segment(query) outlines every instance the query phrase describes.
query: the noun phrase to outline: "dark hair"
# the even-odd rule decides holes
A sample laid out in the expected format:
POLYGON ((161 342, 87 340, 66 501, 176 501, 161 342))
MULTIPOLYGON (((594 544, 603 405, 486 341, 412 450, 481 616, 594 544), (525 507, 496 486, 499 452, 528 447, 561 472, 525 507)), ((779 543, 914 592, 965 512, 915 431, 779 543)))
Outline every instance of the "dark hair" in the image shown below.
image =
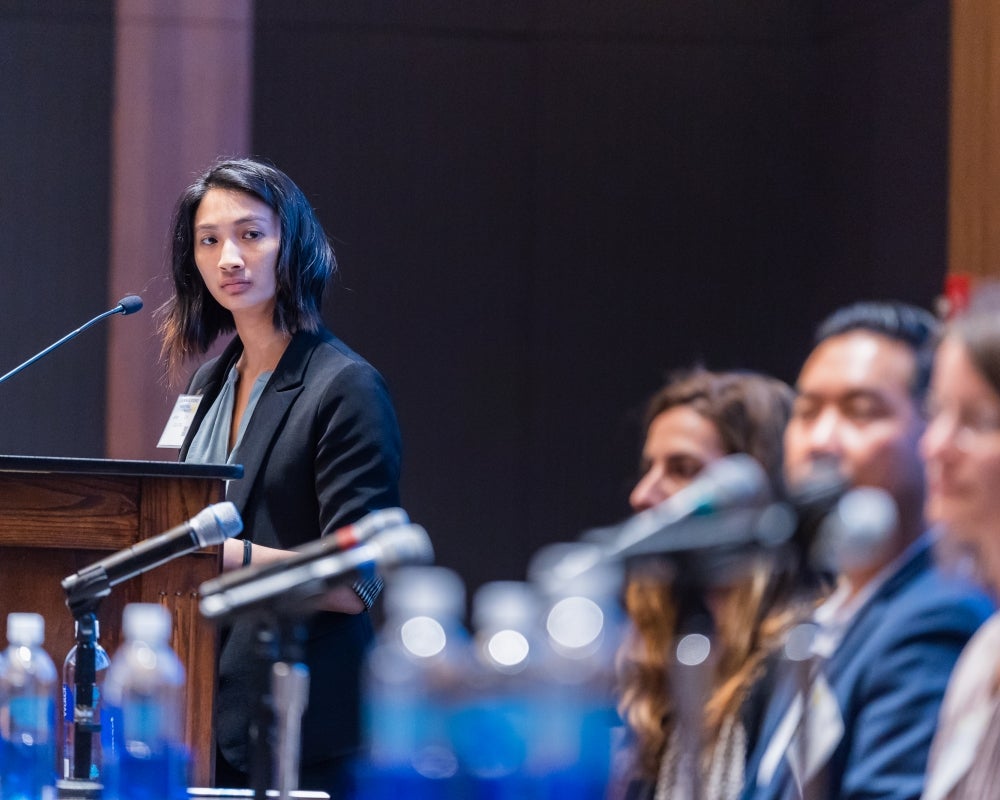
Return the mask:
POLYGON ((935 348, 940 325, 936 317, 927 310, 899 301, 862 301, 839 309, 826 318, 817 328, 813 344, 818 345, 830 338, 854 331, 860 331, 878 334, 907 345, 913 352, 915 359, 915 369, 910 393, 919 401, 925 397, 929 386, 935 348))
POLYGON ((171 269, 175 293, 157 312, 160 333, 163 339, 161 355, 167 362, 169 376, 175 377, 186 358, 204 353, 219 335, 235 330, 233 316, 213 299, 198 272, 194 258, 194 218, 201 201, 211 188, 244 192, 264 202, 277 214, 280 224, 280 241, 276 272, 275 328, 284 332, 315 331, 322 326, 321 308, 323 292, 336 267, 335 256, 327 237, 302 191, 286 174, 269 164, 253 159, 219 160, 192 183, 180 196, 173 216, 171 269))
POLYGON ((790 414, 795 394, 788 385, 774 377, 747 371, 715 372, 698 368, 672 376, 665 386, 650 399, 646 412, 644 432, 658 415, 674 407, 689 406, 715 426, 726 454, 747 453, 764 465, 776 492, 780 493, 782 482, 782 445, 783 431, 790 414))

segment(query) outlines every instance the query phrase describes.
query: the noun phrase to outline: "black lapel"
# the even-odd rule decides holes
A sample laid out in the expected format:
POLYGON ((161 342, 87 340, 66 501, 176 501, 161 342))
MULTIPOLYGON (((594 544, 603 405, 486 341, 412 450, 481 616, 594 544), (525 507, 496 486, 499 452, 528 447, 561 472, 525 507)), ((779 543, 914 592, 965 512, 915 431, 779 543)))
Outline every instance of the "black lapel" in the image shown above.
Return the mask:
POLYGON ((258 401, 238 449, 236 460, 244 466, 244 475, 242 479, 231 481, 227 493, 227 499, 235 504, 239 510, 243 511, 261 465, 291 406, 302 390, 306 369, 319 337, 314 334, 298 333, 293 338, 274 371, 258 401))

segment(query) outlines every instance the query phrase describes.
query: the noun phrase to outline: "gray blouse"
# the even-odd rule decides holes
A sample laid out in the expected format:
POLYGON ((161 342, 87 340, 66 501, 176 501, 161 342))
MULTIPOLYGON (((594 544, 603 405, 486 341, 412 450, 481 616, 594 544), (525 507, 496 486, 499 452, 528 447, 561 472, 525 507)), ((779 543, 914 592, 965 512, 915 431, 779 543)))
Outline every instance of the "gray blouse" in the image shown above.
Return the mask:
POLYGON ((261 374, 255 381, 251 391, 247 407, 241 419, 233 451, 229 451, 229 442, 235 398, 236 387, 239 377, 235 364, 229 371, 225 383, 203 419, 191 442, 185 460, 192 463, 238 463, 237 453, 245 431, 258 401, 272 373, 268 371, 261 374))

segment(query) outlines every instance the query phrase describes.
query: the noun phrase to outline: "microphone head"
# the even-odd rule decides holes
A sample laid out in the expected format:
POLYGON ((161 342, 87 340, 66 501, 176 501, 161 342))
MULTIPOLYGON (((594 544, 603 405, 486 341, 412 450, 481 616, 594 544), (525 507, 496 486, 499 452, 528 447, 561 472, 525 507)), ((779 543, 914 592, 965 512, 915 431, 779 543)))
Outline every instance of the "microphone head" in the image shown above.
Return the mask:
POLYGON ((795 517, 793 537, 797 552, 809 558, 812 565, 818 569, 824 569, 823 564, 833 557, 830 552, 818 553, 822 546, 818 545, 822 528, 834 511, 839 502, 852 487, 835 459, 814 459, 809 472, 790 484, 787 491, 788 504, 795 517))
POLYGON ((707 518, 720 511, 761 510, 770 502, 772 494, 770 481, 760 462, 746 454, 733 454, 709 463, 693 482, 656 506, 633 515, 612 536, 607 537, 609 553, 627 556, 643 551, 647 545, 653 546, 654 539, 681 520, 707 518))
POLYGON ((388 568, 400 565, 417 565, 433 563, 434 553, 429 535, 422 526, 407 524, 385 530, 374 535, 368 544, 378 548, 378 553, 374 559, 380 568, 388 568))
POLYGON ((398 507, 389 507, 391 508, 380 509, 370 512, 359 520, 353 525, 355 535, 358 541, 364 541, 380 531, 394 527, 408 524, 410 520, 406 511, 398 507))
POLYGON ((816 567, 838 573, 866 568, 877 562, 884 554, 898 523, 898 510, 892 497, 884 490, 872 487, 858 487, 844 494, 820 525, 811 556, 816 567))
POLYGON ((205 547, 219 544, 241 532, 243 528, 242 520, 236 507, 233 503, 228 501, 211 505, 204 509, 191 519, 189 523, 194 534, 201 547, 205 547))
POLYGON ((827 514, 851 487, 850 482, 843 472, 837 460, 828 458, 817 458, 811 463, 809 471, 799 479, 789 483, 788 490, 788 497, 793 506, 801 512, 806 509, 811 513, 827 514))
POLYGON ((117 305, 117 310, 124 315, 129 315, 138 311, 143 307, 143 303, 142 298, 136 295, 129 295, 121 299, 117 305))
POLYGON ((714 510, 748 506, 764 505, 771 500, 772 494, 770 481, 762 465, 753 457, 744 453, 736 453, 710 462, 688 487, 678 492, 668 503, 675 498, 683 498, 677 503, 690 507, 689 513, 700 513, 714 510))
POLYGON ((397 565, 424 564, 433 561, 433 551, 428 534, 423 528, 415 525, 404 525, 380 532, 359 546, 312 561, 273 571, 266 570, 237 585, 219 586, 219 578, 202 584, 198 591, 202 596, 199 606, 202 615, 210 619, 224 619, 241 612, 283 616, 299 616, 310 613, 318 607, 316 603, 335 582, 355 574, 357 570, 370 568, 387 569, 397 565))

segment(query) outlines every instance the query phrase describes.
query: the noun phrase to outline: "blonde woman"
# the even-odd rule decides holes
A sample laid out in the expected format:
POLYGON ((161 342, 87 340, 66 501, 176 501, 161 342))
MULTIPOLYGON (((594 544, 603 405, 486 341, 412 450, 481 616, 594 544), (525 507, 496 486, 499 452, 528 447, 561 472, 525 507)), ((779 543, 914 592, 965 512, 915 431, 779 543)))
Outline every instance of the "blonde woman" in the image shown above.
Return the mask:
MULTIPOLYGON (((1000 590, 1000 315, 982 312, 959 319, 947 329, 936 354, 929 398, 929 424, 921 443, 928 479, 927 516, 943 533, 941 548, 974 569, 995 598, 1000 590)), ((1000 793, 1000 615, 994 614, 965 647, 950 679, 932 749, 924 800, 982 800, 1000 793)))

